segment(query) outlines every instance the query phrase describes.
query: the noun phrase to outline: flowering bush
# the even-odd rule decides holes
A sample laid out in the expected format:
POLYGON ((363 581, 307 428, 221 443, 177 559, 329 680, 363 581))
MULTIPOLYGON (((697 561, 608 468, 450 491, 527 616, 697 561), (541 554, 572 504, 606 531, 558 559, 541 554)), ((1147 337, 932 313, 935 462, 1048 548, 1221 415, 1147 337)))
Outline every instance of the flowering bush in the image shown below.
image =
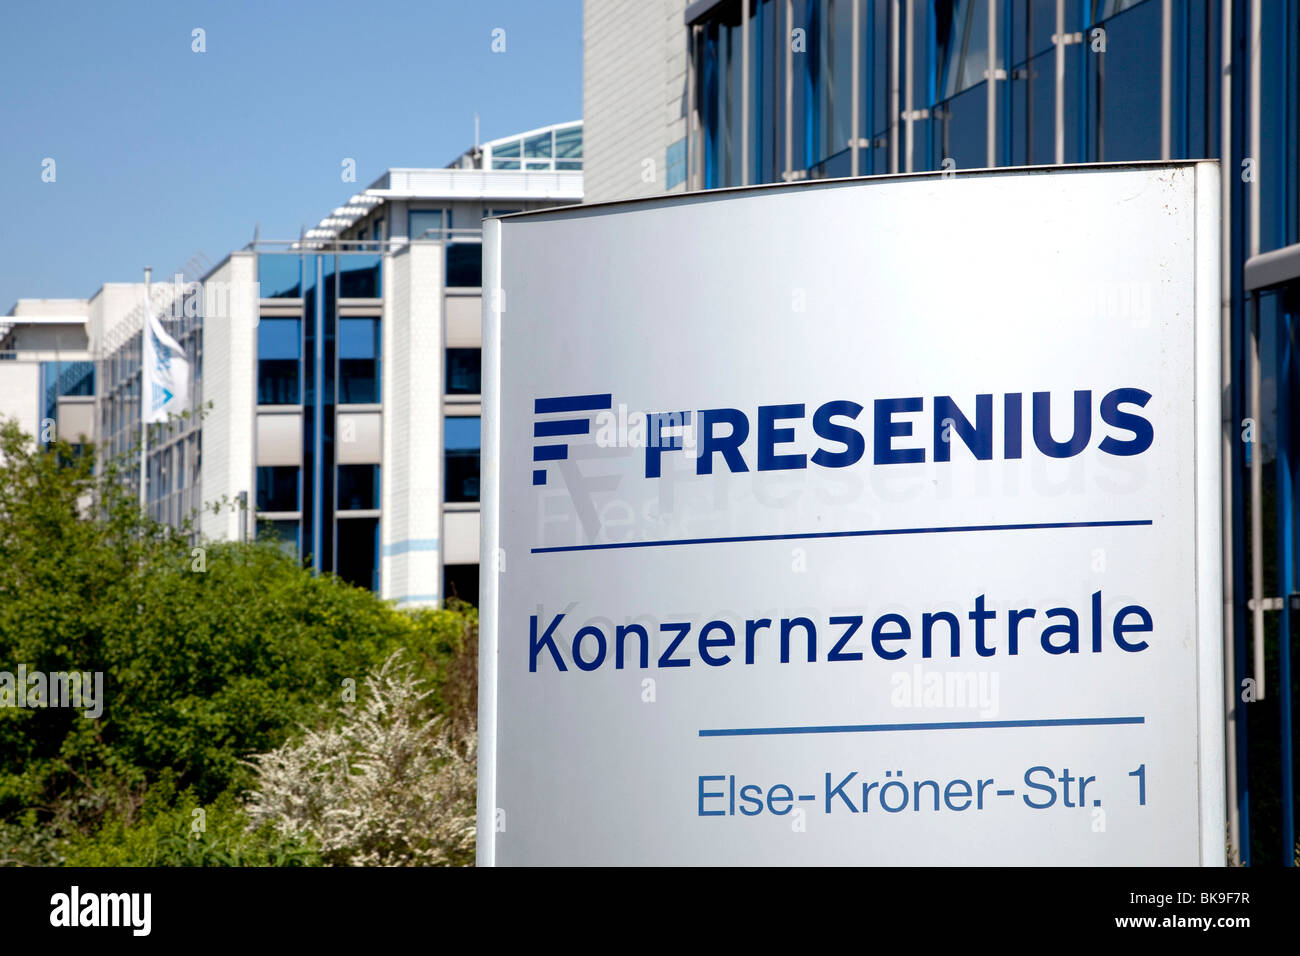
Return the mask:
POLYGON ((476 733, 472 726, 455 734, 442 716, 430 716, 425 700, 431 693, 399 651, 365 678, 363 699, 344 708, 336 726, 306 731, 303 737, 252 759, 257 781, 246 807, 252 828, 269 824, 286 837, 318 847, 323 861, 339 865, 467 865, 473 862, 475 839, 476 733))

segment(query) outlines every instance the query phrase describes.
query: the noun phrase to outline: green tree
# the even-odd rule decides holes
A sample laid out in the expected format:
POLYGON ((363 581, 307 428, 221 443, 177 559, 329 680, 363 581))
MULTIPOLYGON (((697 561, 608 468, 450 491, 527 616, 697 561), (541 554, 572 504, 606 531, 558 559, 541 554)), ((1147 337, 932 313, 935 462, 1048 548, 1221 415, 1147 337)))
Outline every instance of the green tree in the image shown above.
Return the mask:
POLYGON ((328 576, 313 575, 273 544, 198 541, 196 535, 158 525, 143 516, 117 462, 96 464, 94 453, 59 443, 42 450, 10 421, 0 426, 0 671, 82 672, 103 674, 102 715, 93 720, 72 709, 0 707, 0 861, 49 862, 59 839, 97 835, 118 848, 134 845, 120 830, 185 794, 186 806, 213 805, 227 793, 242 793, 251 781, 246 758, 281 746, 298 727, 314 725, 396 649, 406 648, 433 690, 428 707, 472 716, 473 696, 464 679, 475 633, 472 609, 401 613, 369 592, 328 576))

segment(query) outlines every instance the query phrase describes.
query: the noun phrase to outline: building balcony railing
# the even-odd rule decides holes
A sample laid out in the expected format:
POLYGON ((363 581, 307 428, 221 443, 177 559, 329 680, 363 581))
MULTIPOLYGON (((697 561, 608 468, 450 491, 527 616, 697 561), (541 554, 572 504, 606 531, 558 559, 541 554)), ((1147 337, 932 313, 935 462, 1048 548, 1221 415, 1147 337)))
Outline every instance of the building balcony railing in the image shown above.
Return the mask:
POLYGON ((418 236, 381 239, 344 239, 307 236, 299 239, 258 239, 250 242, 244 247, 244 251, 266 254, 299 254, 303 252, 331 254, 381 254, 400 249, 412 239, 453 243, 482 243, 482 231, 481 227, 459 227, 453 228, 435 227, 426 230, 418 236))
POLYGON ((583 174, 581 170, 509 170, 396 168, 389 170, 367 189, 367 193, 389 199, 440 197, 450 199, 567 200, 580 202, 583 194, 583 174))
POLYGON ((62 362, 91 361, 94 357, 90 351, 85 349, 24 348, 0 350, 0 361, 47 362, 62 362))

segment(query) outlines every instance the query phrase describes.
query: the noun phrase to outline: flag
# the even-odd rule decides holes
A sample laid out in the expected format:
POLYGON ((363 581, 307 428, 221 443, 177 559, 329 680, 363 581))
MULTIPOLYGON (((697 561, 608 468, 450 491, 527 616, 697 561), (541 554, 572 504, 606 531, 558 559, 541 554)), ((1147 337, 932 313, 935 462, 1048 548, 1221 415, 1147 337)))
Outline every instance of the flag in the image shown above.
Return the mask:
POLYGON ((189 364, 181 347, 163 328, 161 322, 153 313, 146 290, 143 337, 142 388, 142 422, 146 424, 167 422, 169 414, 182 412, 188 409, 189 364))

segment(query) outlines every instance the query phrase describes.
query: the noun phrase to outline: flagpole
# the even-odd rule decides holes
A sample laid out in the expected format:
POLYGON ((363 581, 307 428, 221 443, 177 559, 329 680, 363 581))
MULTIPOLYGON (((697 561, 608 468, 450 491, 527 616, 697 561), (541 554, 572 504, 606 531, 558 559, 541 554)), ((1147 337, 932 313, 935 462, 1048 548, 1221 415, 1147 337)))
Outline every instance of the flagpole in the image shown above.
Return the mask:
POLYGON ((140 400, 142 434, 141 439, 140 468, 140 507, 147 515, 147 489, 148 477, 147 470, 148 426, 146 411, 149 399, 145 394, 146 379, 144 365, 146 351, 145 338, 149 333, 151 301, 150 290, 151 267, 145 267, 144 274, 145 312, 142 325, 141 356, 141 377, 140 400))

